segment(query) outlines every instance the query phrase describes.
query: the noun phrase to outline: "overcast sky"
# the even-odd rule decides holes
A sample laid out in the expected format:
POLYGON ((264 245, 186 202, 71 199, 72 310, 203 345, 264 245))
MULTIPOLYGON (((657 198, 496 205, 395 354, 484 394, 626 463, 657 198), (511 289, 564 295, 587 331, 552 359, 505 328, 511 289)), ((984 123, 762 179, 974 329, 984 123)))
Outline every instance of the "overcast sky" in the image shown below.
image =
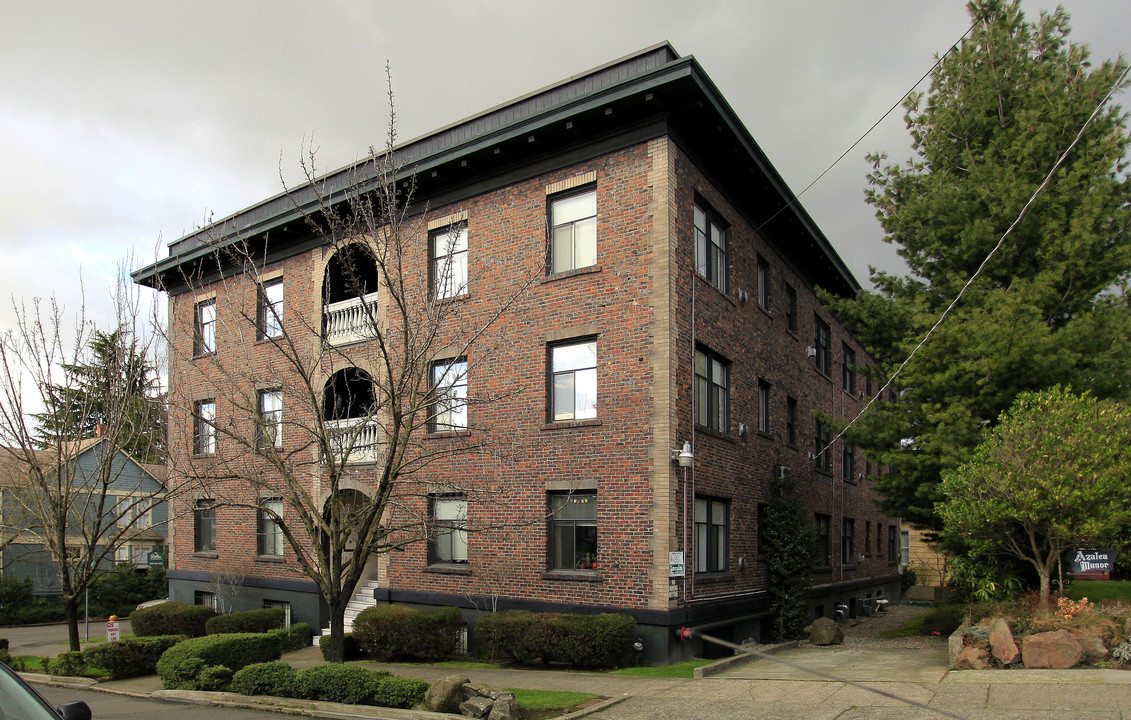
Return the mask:
MULTIPOLYGON (((165 256, 165 246, 201 223, 209 212, 220 218, 281 191, 280 170, 294 182, 302 141, 314 137, 322 169, 335 169, 359 157, 370 144, 382 145, 388 116, 383 67, 391 62, 400 137, 406 140, 660 41, 669 40, 681 55, 695 55, 789 185, 799 193, 914 84, 971 23, 959 0, 670 1, 666 0, 535 2, 196 0, 191 2, 0 0, 0 331, 11 327, 10 299, 56 296, 74 310, 80 305, 80 277, 90 317, 103 324, 109 321, 109 300, 121 260, 132 253, 135 267, 165 256)), ((902 160, 911 152, 898 110, 801 199, 862 284, 869 264, 897 272, 901 266, 863 199, 866 152, 880 150, 902 160)), ((1096 60, 1131 50, 1131 3, 1124 0, 1067 0, 1076 41, 1090 44, 1096 60)), ((1026 0, 1030 17, 1049 6, 1026 0)))

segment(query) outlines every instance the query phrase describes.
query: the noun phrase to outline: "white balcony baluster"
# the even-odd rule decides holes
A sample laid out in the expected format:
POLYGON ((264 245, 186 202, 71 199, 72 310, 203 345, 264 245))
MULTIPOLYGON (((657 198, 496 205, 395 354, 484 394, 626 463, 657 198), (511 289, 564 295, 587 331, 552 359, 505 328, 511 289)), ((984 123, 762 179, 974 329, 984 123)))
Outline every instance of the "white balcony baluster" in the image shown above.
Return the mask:
POLYGON ((375 315, 378 293, 374 292, 364 296, 364 304, 362 296, 328 304, 324 308, 324 322, 326 341, 332 345, 342 345, 361 341, 373 336, 370 313, 367 313, 365 305, 370 305, 369 311, 375 315))
POLYGON ((366 423, 364 418, 350 418, 339 420, 326 420, 325 424, 329 437, 330 443, 339 459, 345 454, 345 450, 350 444, 350 438, 354 437, 347 461, 349 463, 362 463, 377 462, 381 460, 381 435, 379 425, 375 422, 366 423), (359 427, 356 436, 352 434, 359 427))

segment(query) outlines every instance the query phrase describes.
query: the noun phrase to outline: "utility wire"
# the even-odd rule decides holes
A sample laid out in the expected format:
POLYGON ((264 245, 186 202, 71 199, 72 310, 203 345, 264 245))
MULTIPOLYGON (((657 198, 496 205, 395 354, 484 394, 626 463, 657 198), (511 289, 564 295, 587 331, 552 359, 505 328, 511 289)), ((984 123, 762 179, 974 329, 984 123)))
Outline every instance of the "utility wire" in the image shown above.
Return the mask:
POLYGON ((956 49, 959 43, 963 41, 969 35, 980 20, 978 18, 947 51, 937 58, 936 62, 917 80, 909 90, 905 93, 853 143, 824 170, 790 201, 755 228, 755 233, 759 232, 779 215, 795 205, 799 204, 800 198, 838 164, 851 152, 878 126, 910 96, 920 84, 934 72, 948 55, 956 49))
POLYGON ((1056 161, 1044 179, 1023 207, 1017 217, 1001 237, 948 306, 911 352, 879 390, 845 428, 840 431, 813 459, 828 451, 834 443, 845 435, 894 382, 960 301, 1007 239, 1027 215, 1037 199, 1051 183, 1054 175, 1081 139, 1084 133, 1125 80, 1131 67, 1127 66, 1105 96, 1097 105, 1087 120, 1083 124, 1073 140, 1056 161))

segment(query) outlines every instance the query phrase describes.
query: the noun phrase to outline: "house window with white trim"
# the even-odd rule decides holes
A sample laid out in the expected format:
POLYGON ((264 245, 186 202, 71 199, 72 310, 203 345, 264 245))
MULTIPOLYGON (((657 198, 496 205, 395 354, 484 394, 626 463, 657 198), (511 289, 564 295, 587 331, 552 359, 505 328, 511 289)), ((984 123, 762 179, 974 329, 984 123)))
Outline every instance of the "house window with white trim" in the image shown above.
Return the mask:
POLYGON ((258 289, 257 314, 257 340, 281 337, 283 333, 283 278, 277 278, 263 283, 258 289))
POLYGON ((550 346, 550 420, 556 422, 596 418, 597 414, 597 341, 594 339, 550 346))
POLYGON ((216 349, 216 307, 215 298, 196 303, 194 310, 194 340, 193 355, 197 357, 213 353, 216 349))
POLYGON ((596 570, 598 546, 597 505, 596 492, 550 493, 549 546, 549 567, 553 570, 596 570))
POLYGON ((551 198, 549 207, 551 244, 550 249, 550 273, 559 273, 595 265, 597 261, 597 196, 595 187, 582 192, 565 194, 551 198))
POLYGON ((284 550, 284 535, 277 518, 282 518, 284 509, 283 499, 279 498, 268 498, 261 501, 261 505, 257 515, 257 552, 259 556, 282 557, 284 550))
POLYGON ((468 393, 467 362, 462 359, 433 363, 431 380, 435 399, 430 407, 429 420, 429 432, 446 432, 463 430, 468 427, 467 401, 468 393))
POLYGON ((433 297, 439 300, 461 296, 467 293, 468 283, 468 230, 465 224, 451 227, 430 233, 431 261, 431 280, 433 297))
POLYGON ((466 564, 468 560, 467 517, 467 498, 462 496, 437 495, 429 498, 431 519, 433 528, 429 543, 429 564, 466 564))
POLYGON ((722 499, 698 497, 695 500, 694 514, 696 573, 725 572, 728 567, 729 502, 722 499))

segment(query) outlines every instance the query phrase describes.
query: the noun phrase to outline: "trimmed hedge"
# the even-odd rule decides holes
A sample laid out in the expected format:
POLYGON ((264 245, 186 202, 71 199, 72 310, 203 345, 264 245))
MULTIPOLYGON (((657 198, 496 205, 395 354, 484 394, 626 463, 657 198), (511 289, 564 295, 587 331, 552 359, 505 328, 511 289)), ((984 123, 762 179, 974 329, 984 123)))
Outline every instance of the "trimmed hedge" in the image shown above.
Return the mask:
POLYGON ((140 637, 170 635, 181 635, 192 638, 201 637, 207 634, 206 627, 208 620, 216 616, 217 612, 210 607, 173 602, 168 602, 144 609, 134 611, 130 616, 131 627, 135 635, 140 637))
POLYGON ((185 689, 192 690, 205 689, 200 685, 206 680, 212 680, 210 676, 201 677, 201 673, 207 668, 214 666, 224 666, 231 674, 250 664, 278 660, 282 653, 282 645, 278 636, 269 634, 234 633, 205 636, 184 641, 167 650, 157 663, 157 672, 165 689, 185 689))
MULTIPOLYGON (((359 646, 353 634, 348 632, 343 634, 344 656, 344 661, 348 661, 365 659, 366 655, 359 646)), ((321 642, 319 646, 324 660, 329 661, 329 642, 321 642)), ((330 636, 324 636, 325 641, 330 636)))
POLYGON ((308 624, 300 622, 298 623, 293 623, 289 629, 283 628, 277 628, 267 632, 279 638, 282 645, 282 651, 286 653, 312 646, 312 640, 313 634, 308 624))
POLYGON ((258 663, 246 666, 235 673, 232 679, 230 691, 246 695, 265 695, 279 697, 293 697, 297 694, 296 685, 297 671, 287 663, 275 661, 264 663, 258 663))
POLYGON ((149 675, 155 673, 158 661, 166 650, 184 640, 183 636, 167 635, 124 640, 92 646, 82 651, 83 660, 87 666, 105 669, 113 680, 149 675))
POLYGON ((368 704, 372 698, 376 683, 381 679, 392 675, 386 671, 372 671, 357 665, 330 664, 313 666, 298 672, 295 685, 297 693, 302 698, 355 705, 368 704))
POLYGON ((358 705, 373 705, 408 709, 422 702, 429 685, 426 681, 393 676, 388 671, 371 671, 360 666, 335 664, 316 666, 297 672, 287 664, 278 662, 247 665, 233 675, 230 687, 231 691, 247 695, 269 695, 279 697, 295 697, 318 701, 334 702, 358 705))
POLYGON ((464 626, 461 611, 453 606, 424 611, 402 605, 377 605, 362 611, 354 621, 352 635, 357 644, 368 657, 381 661, 389 661, 407 658, 418 658, 424 660, 441 660, 449 656, 455 649, 459 632, 464 626))
POLYGON ((253 610, 236 612, 224 615, 217 615, 208 619, 205 624, 206 634, 239 633, 265 633, 275 629, 283 628, 286 618, 286 611, 282 608, 265 608, 253 610))
POLYGON ((633 657, 632 646, 636 632, 636 623, 630 616, 622 614, 599 614, 595 615, 539 613, 517 610, 481 616, 475 623, 475 632, 477 639, 493 659, 522 664, 562 662, 582 668, 614 667, 630 663, 633 657))

